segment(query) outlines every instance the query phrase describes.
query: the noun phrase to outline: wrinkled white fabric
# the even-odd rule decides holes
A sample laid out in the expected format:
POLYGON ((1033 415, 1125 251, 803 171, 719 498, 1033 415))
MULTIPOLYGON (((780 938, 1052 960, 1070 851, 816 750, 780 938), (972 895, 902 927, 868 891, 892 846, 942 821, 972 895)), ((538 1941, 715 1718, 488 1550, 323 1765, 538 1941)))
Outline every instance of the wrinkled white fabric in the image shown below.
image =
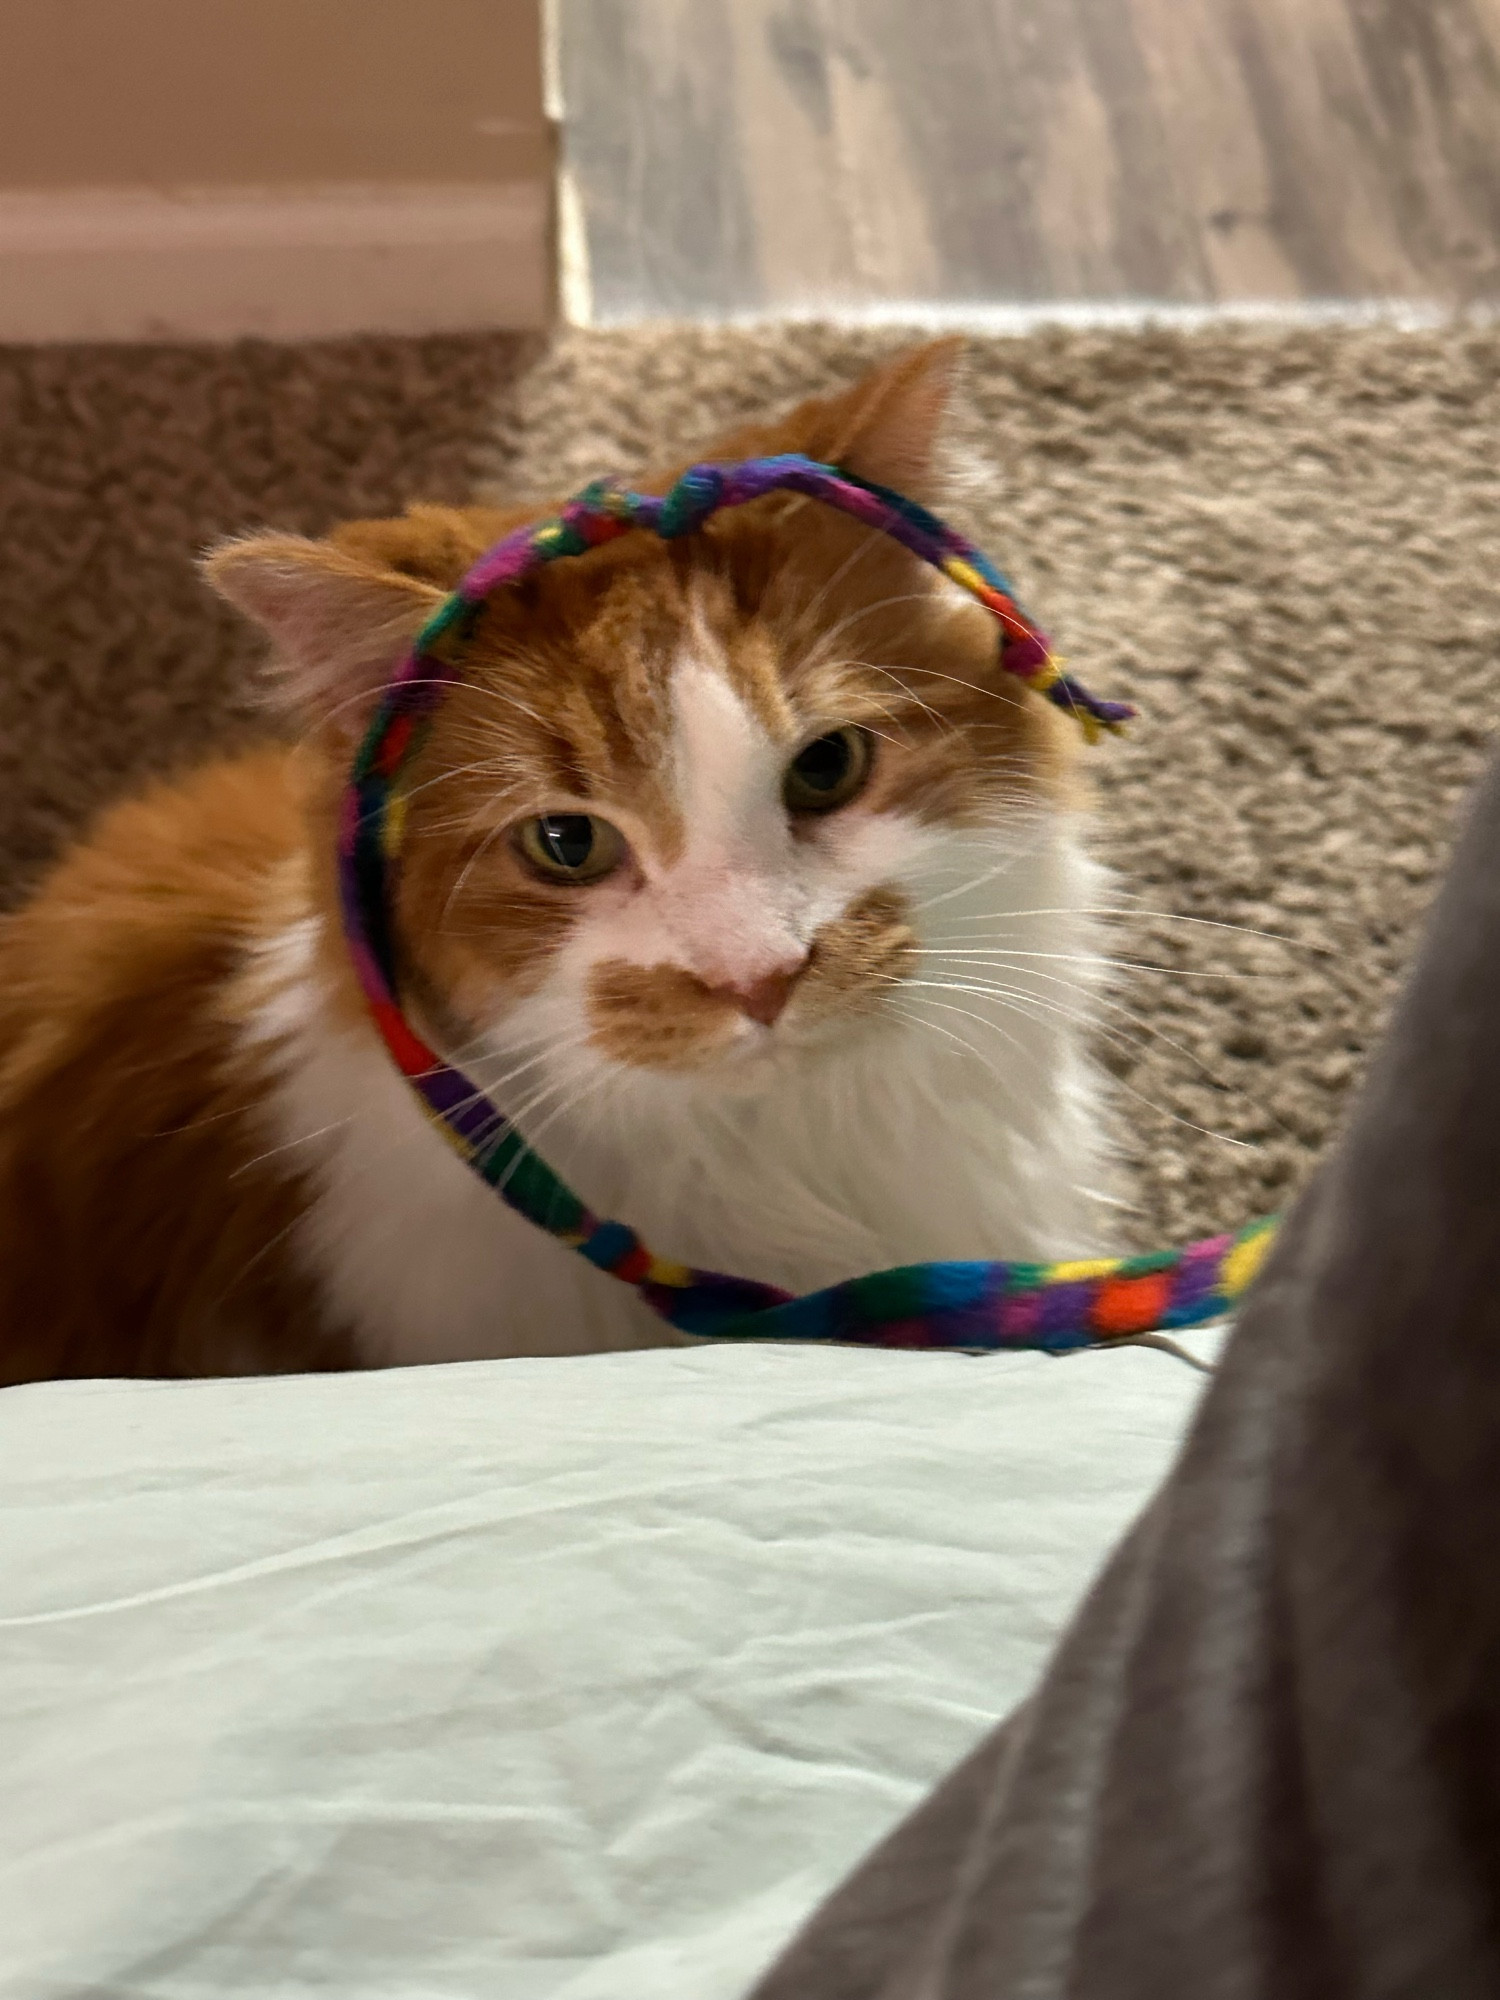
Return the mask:
POLYGON ((335 1377, 171 1384, 67 1383, 0 1393, 0 1991, 7 2000, 298 2000, 312 1994, 376 2000, 733 2000, 842 1873, 1025 1691, 1094 1571, 1168 1464, 1204 1379, 1173 1356, 1138 1348, 1072 1358, 887 1355, 756 1348, 474 1364, 335 1377))

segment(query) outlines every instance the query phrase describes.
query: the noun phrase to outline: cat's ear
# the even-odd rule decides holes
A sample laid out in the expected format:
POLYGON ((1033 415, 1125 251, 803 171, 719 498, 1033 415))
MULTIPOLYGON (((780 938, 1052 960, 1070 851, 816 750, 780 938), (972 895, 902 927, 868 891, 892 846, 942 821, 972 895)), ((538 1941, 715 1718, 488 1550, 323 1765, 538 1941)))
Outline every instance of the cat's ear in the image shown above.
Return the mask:
POLYGON ((779 425, 776 449, 797 451, 826 462, 841 465, 858 476, 927 502, 940 497, 942 433, 964 344, 962 336, 949 336, 907 351, 877 367, 839 396, 804 403, 779 425))
POLYGON ((335 547, 387 569, 452 591, 482 554, 508 532, 537 518, 537 508, 515 507, 504 509, 475 506, 459 508, 414 502, 401 517, 351 521, 332 528, 328 539, 335 547))
POLYGON ((273 666, 285 704, 305 722, 333 727, 341 734, 354 734, 404 658, 415 636, 446 596, 442 588, 371 561, 350 550, 290 534, 270 533, 225 541, 209 551, 202 564, 205 577, 217 591, 261 626, 273 640, 273 666))

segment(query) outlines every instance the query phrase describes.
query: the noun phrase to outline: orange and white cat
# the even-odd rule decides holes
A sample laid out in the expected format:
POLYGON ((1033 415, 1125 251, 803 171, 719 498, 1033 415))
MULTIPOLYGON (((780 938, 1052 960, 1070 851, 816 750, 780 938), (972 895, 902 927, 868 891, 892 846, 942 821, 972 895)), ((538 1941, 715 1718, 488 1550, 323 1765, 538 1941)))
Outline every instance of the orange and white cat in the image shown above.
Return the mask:
MULTIPOLYGON (((413 778, 397 915, 407 1004, 425 1036, 474 1077, 596 1211, 630 1222, 660 1254, 803 1290, 896 1262, 963 1256, 1056 1257, 1097 1247, 1104 1112, 1086 1046, 1097 872, 1085 856, 1068 724, 1000 669, 990 617, 893 543, 816 503, 778 495, 719 516, 683 543, 636 534, 549 569, 489 602, 413 778)), ((0 931, 0 1379, 303 1369, 633 1347, 675 1337, 631 1293, 508 1210, 428 1125, 371 1029, 341 945, 333 887, 333 815, 351 751, 377 693, 434 607, 494 538, 544 510, 415 508, 399 520, 350 524, 322 542, 269 533, 223 544, 207 558, 209 580, 270 633, 278 686, 301 737, 212 764, 112 810, 0 931)), ((719 458, 800 449, 941 506, 939 434, 955 353, 943 342, 884 365, 850 391, 714 442, 719 458)))

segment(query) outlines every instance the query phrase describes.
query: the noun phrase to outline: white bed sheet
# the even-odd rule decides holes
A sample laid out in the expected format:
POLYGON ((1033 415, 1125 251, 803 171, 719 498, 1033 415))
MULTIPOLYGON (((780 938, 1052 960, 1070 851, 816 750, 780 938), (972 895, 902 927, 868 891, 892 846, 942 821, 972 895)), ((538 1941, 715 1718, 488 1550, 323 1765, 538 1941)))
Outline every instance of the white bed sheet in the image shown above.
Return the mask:
POLYGON ((1054 1361, 749 1349, 483 1364, 320 1379, 47 1386, 0 1393, 0 1992, 9 2000, 304 2000, 733 2000, 844 1871, 1021 1695, 1098 1564, 1168 1465, 1203 1382, 1182 1360, 1140 1348, 1054 1361))

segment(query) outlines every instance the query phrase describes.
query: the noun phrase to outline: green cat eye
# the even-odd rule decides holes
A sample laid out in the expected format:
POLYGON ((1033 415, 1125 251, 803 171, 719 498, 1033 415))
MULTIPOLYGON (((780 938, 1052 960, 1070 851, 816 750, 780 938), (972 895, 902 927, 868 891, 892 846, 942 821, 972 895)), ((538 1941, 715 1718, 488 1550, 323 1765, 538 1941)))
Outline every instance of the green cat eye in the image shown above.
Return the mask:
POLYGON ((872 742, 868 732, 851 724, 821 736, 806 745, 788 766, 783 782, 783 799, 790 812, 824 813, 846 804, 861 791, 868 777, 872 760, 872 742))
POLYGON ((597 881, 615 870, 626 855, 626 842, 613 825, 590 814, 549 814, 523 821, 515 830, 514 843, 523 857, 537 872, 553 881, 580 884, 597 881))

